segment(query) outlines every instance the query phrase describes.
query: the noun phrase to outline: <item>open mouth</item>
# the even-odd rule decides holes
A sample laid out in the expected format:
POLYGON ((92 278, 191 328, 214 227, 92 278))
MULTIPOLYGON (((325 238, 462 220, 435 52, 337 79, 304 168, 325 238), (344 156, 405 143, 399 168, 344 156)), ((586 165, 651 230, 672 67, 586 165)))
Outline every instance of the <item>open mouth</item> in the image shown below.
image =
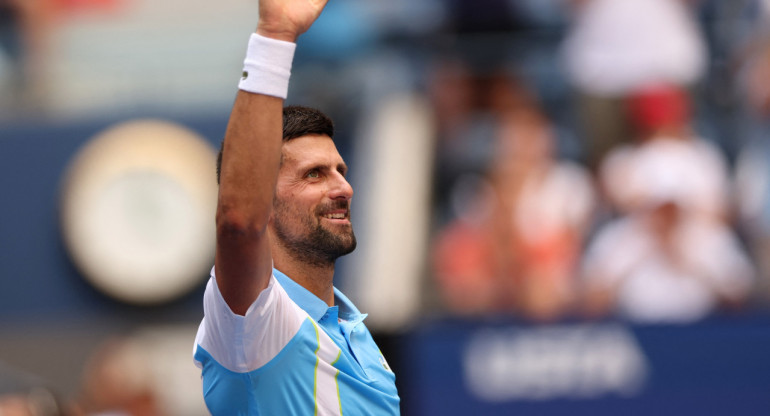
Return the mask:
POLYGON ((334 223, 350 223, 350 206, 349 201, 333 201, 331 202, 319 207, 318 211, 318 215, 323 218, 334 223))
POLYGON ((335 204, 332 206, 328 206, 320 210, 320 216, 325 219, 334 223, 349 223, 350 216, 350 212, 349 205, 345 204, 335 204))
POLYGON ((346 212, 335 212, 331 213, 328 213, 322 216, 325 218, 335 220, 344 220, 348 218, 348 213, 346 212))

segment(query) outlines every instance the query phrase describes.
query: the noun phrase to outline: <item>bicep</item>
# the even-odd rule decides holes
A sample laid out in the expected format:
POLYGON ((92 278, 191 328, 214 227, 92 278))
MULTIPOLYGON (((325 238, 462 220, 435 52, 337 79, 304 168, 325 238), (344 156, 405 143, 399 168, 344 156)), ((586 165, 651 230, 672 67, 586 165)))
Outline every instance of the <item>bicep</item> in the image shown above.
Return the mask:
POLYGON ((272 271, 272 263, 268 238, 266 234, 261 237, 244 241, 246 239, 218 234, 215 261, 215 270, 218 277, 217 282, 218 287, 223 297, 232 311, 239 315, 244 315, 250 306, 262 290, 266 288, 272 271))

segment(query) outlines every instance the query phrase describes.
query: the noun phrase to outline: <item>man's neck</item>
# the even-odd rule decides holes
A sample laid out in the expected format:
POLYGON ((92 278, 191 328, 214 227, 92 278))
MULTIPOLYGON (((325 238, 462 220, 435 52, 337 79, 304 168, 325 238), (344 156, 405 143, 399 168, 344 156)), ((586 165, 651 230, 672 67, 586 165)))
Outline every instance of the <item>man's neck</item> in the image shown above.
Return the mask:
POLYGON ((325 302, 330 306, 334 306, 334 293, 333 286, 334 264, 323 266, 313 265, 298 261, 283 251, 274 249, 273 254, 274 267, 325 302))

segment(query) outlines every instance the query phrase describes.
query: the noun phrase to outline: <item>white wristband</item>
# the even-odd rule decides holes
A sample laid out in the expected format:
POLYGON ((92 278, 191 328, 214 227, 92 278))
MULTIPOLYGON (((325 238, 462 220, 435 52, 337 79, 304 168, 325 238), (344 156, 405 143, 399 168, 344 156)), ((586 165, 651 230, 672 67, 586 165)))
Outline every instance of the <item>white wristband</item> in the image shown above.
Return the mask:
POLYGON ((264 37, 255 33, 250 37, 242 75, 239 85, 239 89, 249 92, 273 96, 285 99, 287 95, 293 57, 296 46, 295 43, 264 37))

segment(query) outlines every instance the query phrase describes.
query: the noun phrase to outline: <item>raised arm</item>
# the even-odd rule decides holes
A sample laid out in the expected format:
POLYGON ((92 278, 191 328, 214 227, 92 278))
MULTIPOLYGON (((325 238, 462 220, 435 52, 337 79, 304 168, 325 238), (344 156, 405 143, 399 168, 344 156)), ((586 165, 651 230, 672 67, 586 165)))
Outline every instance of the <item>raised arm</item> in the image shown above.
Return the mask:
MULTIPOLYGON (((267 229, 280 162, 282 138, 282 97, 239 90, 226 131, 223 150, 216 222, 217 238, 215 264, 218 287, 229 307, 235 313, 243 315, 259 294, 268 285, 272 264, 267 229)), ((256 33, 264 37, 287 42, 295 42, 298 36, 306 31, 319 15, 327 0, 260 0, 259 10, 260 16, 256 33)), ((269 65, 270 56, 248 56, 250 60, 269 65)))

